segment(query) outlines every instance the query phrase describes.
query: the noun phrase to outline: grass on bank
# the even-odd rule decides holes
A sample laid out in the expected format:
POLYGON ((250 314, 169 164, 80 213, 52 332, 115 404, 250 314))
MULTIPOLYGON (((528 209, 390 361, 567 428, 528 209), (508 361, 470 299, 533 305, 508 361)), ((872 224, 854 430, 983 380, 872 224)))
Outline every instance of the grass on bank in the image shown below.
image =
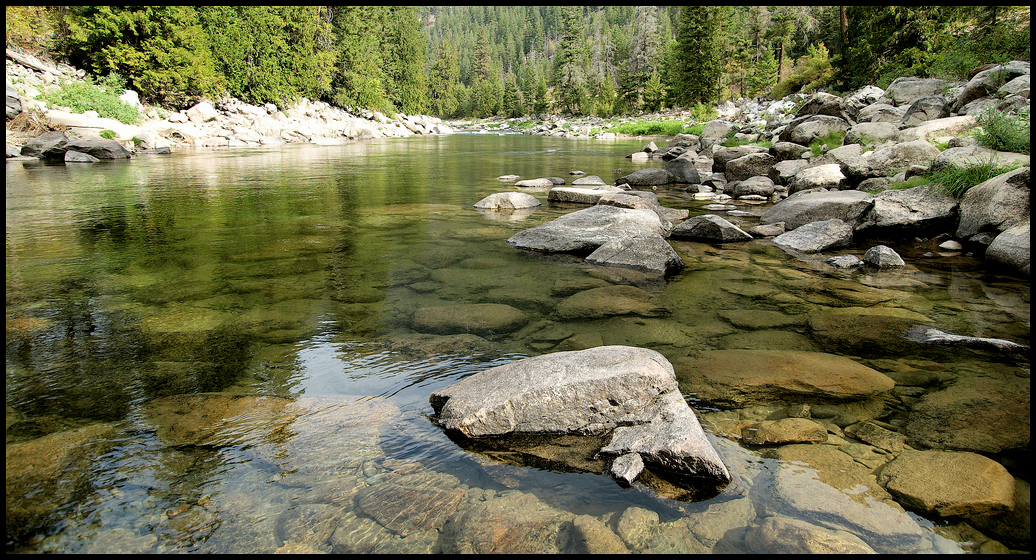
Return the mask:
POLYGON ((124 81, 116 74, 111 74, 97 83, 88 80, 84 82, 71 82, 63 83, 58 89, 45 92, 41 99, 50 105, 68 107, 74 112, 80 113, 90 110, 96 111, 100 117, 115 119, 125 124, 138 124, 141 120, 141 115, 137 109, 121 100, 119 96, 124 90, 124 81))
POLYGON ((980 128, 976 134, 979 145, 995 150, 1028 154, 1030 153, 1030 111, 1026 110, 1015 116, 996 110, 990 110, 980 116, 977 123, 980 128))
POLYGON ((1000 165, 993 162, 989 162, 966 167, 952 167, 925 174, 926 183, 937 183, 958 200, 962 199, 968 189, 1004 173, 1017 169, 1020 165, 1000 165))

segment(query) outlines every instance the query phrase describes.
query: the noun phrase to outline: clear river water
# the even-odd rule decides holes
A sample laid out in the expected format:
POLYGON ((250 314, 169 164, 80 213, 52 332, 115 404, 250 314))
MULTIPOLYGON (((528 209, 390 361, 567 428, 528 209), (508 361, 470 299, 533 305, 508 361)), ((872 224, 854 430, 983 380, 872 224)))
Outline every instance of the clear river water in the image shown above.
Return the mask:
MULTIPOLYGON (((879 331, 862 342, 820 328, 814 318, 830 310, 890 308, 925 317, 946 332, 1029 343, 1029 281, 988 272, 971 256, 942 252, 924 238, 894 245, 909 264, 903 270, 846 272, 789 255, 766 240, 720 245, 671 240, 687 268, 664 279, 588 265, 579 256, 527 254, 505 244, 511 235, 581 207, 547 201, 530 212, 485 212, 471 207, 484 196, 514 188, 499 175, 572 178, 577 169, 609 181, 646 165, 623 157, 643 147, 644 139, 604 141, 537 136, 455 134, 321 146, 292 144, 270 149, 188 150, 112 163, 53 165, 19 160, 6 165, 6 325, 7 551, 76 553, 465 552, 760 552, 772 527, 797 527, 843 551, 965 553, 998 536, 960 518, 943 519, 902 508, 872 481, 887 452, 837 435, 839 418, 872 418, 894 430, 905 426, 913 403, 961 378, 1009 379, 1028 395, 1028 363, 982 351, 911 344, 879 331), (538 354, 620 343, 658 350, 675 364, 714 349, 791 350, 846 356, 897 379, 897 390, 864 403, 765 403, 737 409, 698 402, 692 388, 681 385, 737 482, 719 496, 699 503, 668 499, 637 483, 626 489, 607 476, 524 454, 461 448, 430 421, 429 393, 484 369, 538 354), (813 446, 839 451, 844 464, 746 444, 725 431, 732 421, 774 419, 809 404, 833 428, 831 441, 813 446), (531 318, 525 327, 503 334, 418 333, 411 320, 417 308, 492 302, 517 308, 531 318), (558 318, 555 307, 575 293, 613 284, 632 284, 647 294, 666 313, 616 313, 575 320, 558 318), (856 468, 859 478, 837 479, 856 468)), ((709 213, 679 188, 657 190, 662 205, 709 213)), ((744 214, 729 217, 748 228, 770 204, 734 203, 744 214)), ((997 456, 1021 482, 1025 476, 1009 456, 997 456)), ((862 242, 842 252, 860 255, 872 244, 862 242)))

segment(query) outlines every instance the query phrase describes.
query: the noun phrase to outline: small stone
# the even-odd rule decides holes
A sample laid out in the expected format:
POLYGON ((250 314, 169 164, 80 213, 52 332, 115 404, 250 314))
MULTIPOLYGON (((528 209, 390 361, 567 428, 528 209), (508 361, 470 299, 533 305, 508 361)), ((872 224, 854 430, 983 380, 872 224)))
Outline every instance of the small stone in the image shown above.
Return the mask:
POLYGON ((615 479, 627 485, 631 485, 643 470, 644 466, 643 460, 639 453, 627 453, 616 458, 611 465, 610 472, 615 479))
POLYGON ((905 266, 905 263, 898 253, 886 246, 882 245, 878 245, 867 250, 864 255, 863 260, 866 263, 882 269, 905 266))

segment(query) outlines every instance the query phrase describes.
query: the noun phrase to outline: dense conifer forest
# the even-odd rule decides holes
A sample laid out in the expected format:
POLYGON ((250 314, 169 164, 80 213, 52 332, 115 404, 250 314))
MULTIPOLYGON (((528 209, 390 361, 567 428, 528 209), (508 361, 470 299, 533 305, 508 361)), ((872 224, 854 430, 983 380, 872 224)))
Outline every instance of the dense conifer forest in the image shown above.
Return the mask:
POLYGON ((883 87, 899 76, 963 78, 979 64, 1029 58, 1029 6, 465 6, 73 6, 69 7, 7 6, 7 46, 56 58, 139 92, 143 101, 181 109, 200 99, 229 95, 253 103, 283 103, 295 98, 319 99, 345 107, 455 118, 530 115, 548 113, 607 116, 637 114, 668 108, 692 109, 736 97, 782 97, 788 93, 819 91, 846 92, 870 83, 883 87))

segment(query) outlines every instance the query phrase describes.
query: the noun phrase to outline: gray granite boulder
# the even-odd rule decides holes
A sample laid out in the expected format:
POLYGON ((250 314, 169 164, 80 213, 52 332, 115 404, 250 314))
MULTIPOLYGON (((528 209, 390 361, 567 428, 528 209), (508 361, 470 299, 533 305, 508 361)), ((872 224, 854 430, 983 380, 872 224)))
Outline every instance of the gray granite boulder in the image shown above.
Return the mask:
POLYGON ((683 157, 681 156, 668 160, 664 168, 671 173, 675 178, 675 182, 680 183, 695 184, 700 183, 701 179, 699 171, 695 164, 693 157, 683 157))
POLYGON ((946 149, 931 161, 931 171, 937 171, 954 167, 963 168, 992 163, 1003 166, 1011 165, 1028 166, 1030 162, 1030 156, 1021 153, 1003 152, 994 150, 980 146, 961 146, 946 149))
POLYGON ((876 102, 881 103, 888 103, 898 107, 910 105, 919 99, 939 94, 947 83, 945 80, 934 78, 901 77, 894 80, 876 102))
POLYGON ((934 159, 941 154, 938 148, 923 139, 899 143, 877 149, 867 158, 867 163, 870 168, 870 176, 875 177, 891 176, 896 172, 904 170, 915 164, 929 166, 934 159))
POLYGON ((1030 168, 1025 167, 999 175, 969 189, 960 202, 960 219, 956 234, 957 238, 981 243, 985 233, 990 240, 998 234, 1029 218, 1031 193, 1029 184, 1030 168))
POLYGON ((773 180, 765 176, 752 176, 746 179, 732 183, 732 188, 728 187, 727 191, 731 192, 731 195, 735 198, 748 195, 757 195, 765 197, 770 197, 775 192, 775 185, 773 180))
POLYGON ((574 180, 572 183, 573 186, 584 186, 599 185, 603 185, 606 183, 599 176, 595 175, 587 175, 574 180))
POLYGON ((769 153, 775 157, 778 161, 797 160, 801 158, 802 154, 810 150, 807 146, 790 142, 775 142, 769 149, 769 153))
POLYGON ((587 204, 596 204, 601 197, 606 194, 616 192, 621 192, 624 190, 614 186, 604 185, 603 183, 598 185, 581 187, 574 186, 570 187, 556 186, 550 189, 548 193, 548 200, 554 202, 567 202, 587 204))
POLYGON ((615 184, 620 185, 624 183, 633 187, 665 185, 677 182, 677 177, 671 172, 662 168, 644 168, 622 177, 617 180, 615 184))
POLYGON ((693 217, 677 225, 670 234, 671 238, 722 243, 748 241, 754 238, 751 235, 722 217, 712 214, 706 214, 693 217))
POLYGON ((847 145, 849 144, 882 143, 889 139, 899 132, 899 128, 898 124, 889 122, 861 122, 847 129, 846 135, 843 139, 843 144, 847 145))
POLYGON ((748 145, 740 145, 742 146, 725 147, 718 149, 713 155, 713 172, 724 172, 728 162, 732 161, 750 154, 761 153, 768 153, 769 149, 760 146, 748 145))
POLYGON ((596 205, 564 215, 551 221, 515 234, 507 240, 507 244, 517 248, 548 252, 591 252, 609 241, 637 235, 644 235, 650 233, 665 235, 665 230, 659 217, 654 211, 643 209, 629 209, 606 205, 596 205))
POLYGON ((805 191, 794 194, 771 207, 760 217, 760 223, 764 225, 784 221, 786 229, 793 230, 807 223, 836 218, 854 226, 861 221, 873 204, 873 197, 866 192, 848 190, 846 191, 805 191))
POLYGON ((858 115, 858 120, 860 123, 867 122, 886 122, 898 125, 907 111, 905 107, 896 107, 890 104, 878 102, 861 109, 858 115))
POLYGON ((788 185, 792 178, 799 172, 809 166, 809 161, 802 159, 791 159, 780 161, 773 166, 769 172, 768 176, 775 184, 788 185))
POLYGON ((554 187, 554 183, 548 178, 538 178, 534 179, 521 180, 516 182, 515 186, 520 188, 541 189, 549 189, 554 187))
POLYGON ((528 358, 486 370, 432 393, 430 399, 436 423, 447 430, 456 431, 470 438, 517 434, 612 434, 611 441, 601 450, 602 454, 620 456, 638 452, 645 465, 722 482, 731 480, 728 471, 681 394, 672 366, 664 356, 652 350, 625 346, 605 346, 579 351, 561 352, 528 358))
POLYGON ((722 142, 731 131, 735 131, 739 128, 736 123, 718 120, 715 120, 708 123, 699 136, 700 148, 699 152, 707 150, 717 143, 722 142))
POLYGON ((1030 264, 1031 257, 1030 228, 1030 222, 1028 218, 1021 222, 1016 224, 997 235, 987 248, 984 257, 986 262, 996 263, 1029 278, 1031 273, 1030 264))
POLYGON ((876 86, 868 85, 845 97, 842 102, 843 110, 849 118, 859 122, 859 113, 865 107, 874 103, 884 94, 884 90, 876 86))
POLYGON ((41 157, 45 151, 51 150, 58 146, 62 146, 67 145, 69 139, 63 132, 55 131, 49 131, 25 142, 21 149, 21 155, 28 157, 41 157))
POLYGON ((916 100, 909 106, 900 123, 903 127, 914 126, 923 122, 950 116, 950 104, 945 98, 940 95, 933 95, 920 98, 916 100))
POLYGON ((777 157, 765 152, 746 155, 733 160, 728 161, 725 168, 725 174, 729 182, 744 180, 756 176, 764 176, 768 175, 773 165, 778 162, 777 157))
POLYGON ((957 110, 977 99, 990 96, 1007 83, 1016 78, 1030 73, 1029 62, 1025 61, 1012 61, 1005 64, 997 65, 978 72, 972 77, 958 95, 953 105, 953 109, 957 110))
POLYGON ((826 189, 840 189, 847 179, 839 164, 825 164, 821 165, 805 167, 799 171, 788 181, 789 193, 821 188, 826 189))
POLYGON ((773 243, 781 247, 792 249, 804 253, 816 253, 848 246, 852 243, 852 227, 839 219, 830 219, 806 224, 774 238, 773 243))
POLYGON ((610 241, 600 246, 584 259, 589 263, 601 266, 612 266, 642 270, 655 273, 670 273, 684 267, 685 263, 668 242, 660 235, 652 233, 645 235, 627 237, 610 241))
POLYGON ((6 111, 6 118, 10 120, 22 112, 23 108, 21 100, 15 87, 8 80, 6 83, 6 93, 5 97, 6 111))
POLYGON ((905 263, 900 255, 893 249, 884 245, 878 245, 868 249, 863 256, 863 262, 881 269, 905 266, 905 263))
POLYGON ((958 201, 938 184, 930 184, 909 189, 885 190, 874 196, 872 206, 856 227, 856 231, 875 235, 897 231, 909 230, 918 234, 939 233, 950 230, 955 226, 958 213, 958 201))
POLYGON ((846 120, 840 117, 825 115, 815 115, 804 118, 800 123, 798 118, 789 125, 789 129, 780 135, 780 140, 791 142, 807 146, 815 140, 833 132, 845 132, 850 126, 846 120))
POLYGON ((120 159, 129 159, 132 154, 116 141, 105 139, 72 139, 63 144, 57 144, 43 151, 40 157, 44 159, 55 160, 64 160, 66 151, 75 151, 90 155, 96 158, 109 160, 120 159))

